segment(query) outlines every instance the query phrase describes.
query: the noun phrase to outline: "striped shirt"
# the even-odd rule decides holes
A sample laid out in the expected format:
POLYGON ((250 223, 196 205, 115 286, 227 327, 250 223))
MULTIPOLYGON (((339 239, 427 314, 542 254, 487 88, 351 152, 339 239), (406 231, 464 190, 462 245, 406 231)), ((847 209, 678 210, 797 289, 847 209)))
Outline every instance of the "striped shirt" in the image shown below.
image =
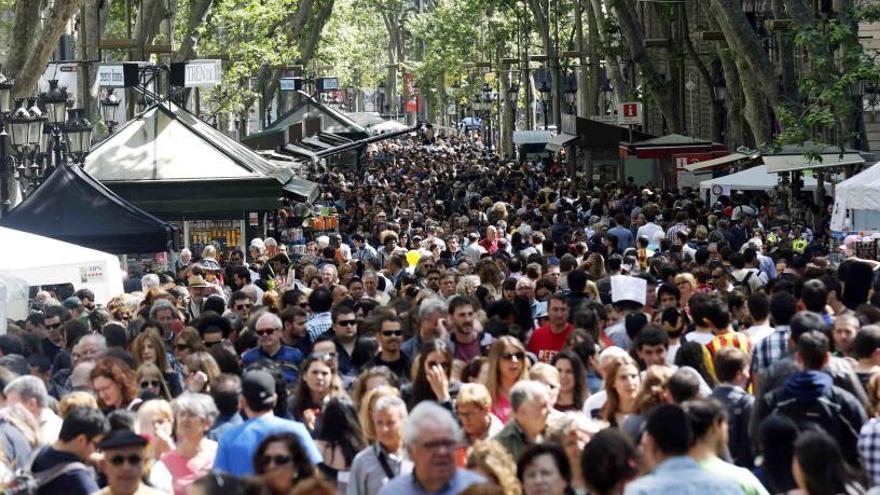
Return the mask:
POLYGON ((751 354, 752 346, 751 341, 749 337, 741 332, 730 331, 725 333, 716 335, 705 347, 708 353, 704 353, 707 368, 712 376, 715 376, 714 363, 714 358, 716 354, 720 349, 728 347, 734 347, 739 349, 744 352, 747 356, 751 354))

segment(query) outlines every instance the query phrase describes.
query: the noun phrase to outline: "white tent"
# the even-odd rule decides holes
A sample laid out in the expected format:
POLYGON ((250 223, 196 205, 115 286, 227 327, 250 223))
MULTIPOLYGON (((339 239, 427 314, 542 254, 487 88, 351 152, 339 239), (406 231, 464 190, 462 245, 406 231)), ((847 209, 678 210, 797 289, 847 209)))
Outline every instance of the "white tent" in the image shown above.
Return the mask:
POLYGON ((5 334, 7 325, 6 326, 7 319, 22 320, 26 318, 28 314, 28 310, 29 288, 27 282, 18 278, 0 275, 0 335, 5 334))
POLYGON ((123 292, 123 275, 118 258, 111 254, 40 236, 11 229, 0 227, 0 275, 21 279, 31 286, 71 283, 75 289, 87 288, 93 291, 98 303, 105 303, 111 298, 123 292))
POLYGON ((860 230, 879 230, 880 216, 880 161, 856 175, 837 184, 834 190, 835 201, 830 226, 833 231, 860 230))
MULTIPOLYGON (((714 203, 718 196, 725 195, 730 195, 732 191, 742 191, 769 190, 775 188, 778 184, 778 173, 768 172, 766 165, 759 165, 733 174, 704 181, 700 183, 700 197, 704 199, 707 195, 711 195, 710 202, 714 203)), ((818 182, 812 177, 803 177, 804 185, 803 190, 810 191, 815 191, 818 182)))

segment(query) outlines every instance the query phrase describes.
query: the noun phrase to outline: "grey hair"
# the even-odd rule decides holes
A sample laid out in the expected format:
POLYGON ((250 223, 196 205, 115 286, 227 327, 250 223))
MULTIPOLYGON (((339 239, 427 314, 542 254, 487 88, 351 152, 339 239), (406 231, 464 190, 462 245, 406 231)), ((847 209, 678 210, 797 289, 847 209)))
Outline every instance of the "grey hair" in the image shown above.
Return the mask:
POLYGON ((406 420, 408 416, 408 411, 405 403, 400 397, 390 395, 388 396, 383 396, 377 399, 373 405, 371 412, 372 415, 388 410, 396 409, 400 413, 402 418, 406 420))
POLYGON ((30 375, 18 377, 7 384, 3 391, 4 395, 8 395, 12 393, 18 394, 22 401, 34 399, 39 408, 46 408, 48 404, 48 392, 45 384, 40 378, 30 375))
POLYGON ((145 274, 141 279, 141 286, 143 291, 146 292, 153 287, 158 287, 160 284, 160 280, 157 274, 145 274))
POLYGON ((441 299, 434 296, 423 301, 419 307, 418 316, 421 321, 425 321, 437 313, 446 314, 448 310, 448 305, 441 299))
POLYGON ((150 309, 149 314, 150 320, 155 322, 157 313, 164 310, 171 310, 176 317, 177 312, 176 308, 171 302, 166 299, 159 299, 155 301, 150 309))
POLYGON ((509 390, 509 400, 513 411, 517 411, 523 404, 540 396, 547 396, 549 393, 549 388, 543 383, 533 380, 520 380, 509 390))
POLYGON ((171 402, 171 407, 175 417, 182 412, 189 412, 213 424, 214 420, 218 417, 219 412, 212 397, 209 395, 200 393, 184 392, 171 402))
POLYGON ((448 428, 452 432, 453 436, 457 442, 460 438, 460 430, 457 422, 449 410, 432 401, 422 401, 412 410, 404 426, 403 433, 403 439, 405 444, 412 445, 416 443, 424 426, 428 423, 448 428))
POLYGON ((259 317, 254 325, 254 329, 259 326, 260 322, 267 321, 271 322, 273 328, 277 330, 283 328, 283 324, 281 319, 275 314, 267 310, 259 317))
POLYGON ((104 354, 108 349, 107 341, 105 336, 100 334, 95 333, 91 333, 84 336, 79 340, 75 346, 76 348, 80 348, 81 344, 87 339, 92 340, 98 349, 98 354, 104 354))
POLYGON ((84 361, 77 364, 71 372, 70 379, 73 388, 78 389, 86 389, 91 388, 90 374, 95 367, 95 361, 84 361))

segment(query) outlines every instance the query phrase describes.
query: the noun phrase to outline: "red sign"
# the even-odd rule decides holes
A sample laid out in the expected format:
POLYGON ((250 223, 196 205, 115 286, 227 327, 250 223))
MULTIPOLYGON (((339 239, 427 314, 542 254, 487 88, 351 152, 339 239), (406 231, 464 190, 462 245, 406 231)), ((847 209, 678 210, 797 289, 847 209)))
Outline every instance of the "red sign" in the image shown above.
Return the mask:
POLYGON ((638 105, 631 103, 629 104, 623 104, 623 113, 625 117, 636 117, 638 114, 638 105))
POLYGON ((619 104, 618 111, 618 125, 640 125, 644 123, 643 121, 642 104, 638 102, 623 102, 619 104))
POLYGON ((418 110, 418 92, 415 85, 415 78, 413 74, 409 73, 404 73, 404 94, 406 102, 405 105, 405 112, 410 113, 416 113, 418 110))
POLYGON ((684 170, 684 166, 687 165, 703 161, 711 160, 714 156, 710 153, 692 153, 690 154, 678 154, 672 155, 676 170, 684 170))

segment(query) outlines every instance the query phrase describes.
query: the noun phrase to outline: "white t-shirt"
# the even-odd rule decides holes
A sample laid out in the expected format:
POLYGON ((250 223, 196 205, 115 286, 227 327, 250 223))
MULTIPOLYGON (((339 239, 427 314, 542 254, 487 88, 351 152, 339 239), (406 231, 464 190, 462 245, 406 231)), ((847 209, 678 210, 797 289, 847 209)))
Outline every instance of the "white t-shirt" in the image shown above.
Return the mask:
POLYGON ((596 418, 600 409, 604 406, 607 401, 607 392, 603 389, 589 396, 584 403, 583 408, 583 412, 587 414, 591 418, 596 418))

